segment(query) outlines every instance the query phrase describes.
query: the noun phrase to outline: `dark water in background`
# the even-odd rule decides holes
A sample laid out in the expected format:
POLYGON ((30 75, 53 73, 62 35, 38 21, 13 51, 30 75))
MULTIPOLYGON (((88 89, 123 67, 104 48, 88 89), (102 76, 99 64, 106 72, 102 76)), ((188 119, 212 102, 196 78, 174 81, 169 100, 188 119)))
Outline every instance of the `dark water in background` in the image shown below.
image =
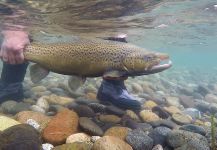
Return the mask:
POLYGON ((0 7, 0 15, 3 16, 7 14, 13 13, 13 6, 20 6, 20 8, 24 9, 28 15, 27 19, 25 21, 31 24, 32 33, 50 33, 72 35, 70 34, 93 36, 105 36, 110 34, 123 33, 127 33, 129 37, 129 41, 148 49, 166 52, 170 54, 174 64, 174 68, 179 68, 198 69, 202 72, 206 73, 207 71, 212 72, 217 68, 217 44, 217 1, 213 0, 92 0, 88 1, 82 0, 40 0, 34 1, 28 0, 18 1, 7 6, 2 0, 0 7))

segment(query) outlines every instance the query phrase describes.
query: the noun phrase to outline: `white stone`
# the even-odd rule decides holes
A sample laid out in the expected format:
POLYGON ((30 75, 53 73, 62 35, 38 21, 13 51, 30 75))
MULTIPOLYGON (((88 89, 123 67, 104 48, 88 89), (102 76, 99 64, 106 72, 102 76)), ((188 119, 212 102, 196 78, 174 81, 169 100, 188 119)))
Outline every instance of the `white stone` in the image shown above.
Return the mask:
POLYGON ((45 114, 46 111, 42 108, 36 105, 33 105, 29 108, 33 111, 38 112, 45 114))
POLYGON ((37 101, 36 105, 42 108, 46 111, 48 111, 49 107, 49 103, 48 102, 44 97, 43 95, 42 97, 40 97, 37 101))
POLYGON ((25 122, 35 128, 37 130, 41 129, 40 128, 40 126, 38 122, 32 119, 29 119, 25 122))
POLYGON ((42 145, 42 150, 50 150, 54 148, 55 147, 51 144, 47 143, 43 144, 42 145))
POLYGON ((93 142, 93 143, 102 137, 98 136, 92 136, 91 138, 91 142, 93 142))
POLYGON ((157 26, 157 28, 165 28, 169 26, 165 24, 160 24, 162 25, 157 26))

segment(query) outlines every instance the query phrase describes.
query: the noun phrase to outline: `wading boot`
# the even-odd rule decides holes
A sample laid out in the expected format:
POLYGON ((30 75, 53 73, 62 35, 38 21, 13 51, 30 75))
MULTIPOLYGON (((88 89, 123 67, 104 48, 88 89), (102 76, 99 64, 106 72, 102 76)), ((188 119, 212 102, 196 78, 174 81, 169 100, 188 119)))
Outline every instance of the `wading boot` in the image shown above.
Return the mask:
POLYGON ((17 65, 12 65, 5 63, 3 63, 3 67, 1 75, 0 86, 0 103, 1 103, 7 100, 11 100, 20 101, 24 98, 23 91, 23 87, 22 83, 24 79, 26 71, 26 69, 28 65, 28 63, 21 64, 17 65))
POLYGON ((118 80, 104 79, 98 91, 97 97, 100 101, 105 102, 109 102, 116 106, 124 109, 139 110, 141 109, 141 105, 139 101, 135 100, 128 92, 125 85, 124 84, 124 80, 118 80))

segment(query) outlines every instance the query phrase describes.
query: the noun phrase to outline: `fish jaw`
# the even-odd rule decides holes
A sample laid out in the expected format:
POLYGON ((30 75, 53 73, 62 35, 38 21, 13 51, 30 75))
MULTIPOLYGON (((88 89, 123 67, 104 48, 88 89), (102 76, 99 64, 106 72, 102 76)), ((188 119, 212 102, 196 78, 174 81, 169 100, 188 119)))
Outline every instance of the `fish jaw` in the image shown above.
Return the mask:
MULTIPOLYGON (((144 68, 140 70, 133 70, 125 72, 125 75, 123 76, 139 76, 153 74, 158 73, 170 68, 171 66, 172 68, 172 61, 170 60, 168 55, 166 54, 159 53, 155 53, 153 54, 152 52, 151 56, 153 57, 153 61, 151 61, 151 63, 147 66, 144 68)), ((144 62, 147 63, 147 58, 149 58, 149 55, 148 55, 144 57, 144 62)))

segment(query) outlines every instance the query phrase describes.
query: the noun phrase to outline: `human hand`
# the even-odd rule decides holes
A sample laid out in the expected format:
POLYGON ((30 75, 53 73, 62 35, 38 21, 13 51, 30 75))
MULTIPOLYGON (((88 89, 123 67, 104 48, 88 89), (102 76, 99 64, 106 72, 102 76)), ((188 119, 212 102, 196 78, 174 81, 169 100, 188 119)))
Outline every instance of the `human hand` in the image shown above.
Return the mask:
POLYGON ((28 35, 28 33, 24 31, 12 31, 6 30, 8 31, 3 31, 2 33, 4 37, 1 48, 0 54, 0 58, 4 61, 10 64, 20 64, 24 62, 24 58, 23 51, 28 44, 30 43, 28 35))

